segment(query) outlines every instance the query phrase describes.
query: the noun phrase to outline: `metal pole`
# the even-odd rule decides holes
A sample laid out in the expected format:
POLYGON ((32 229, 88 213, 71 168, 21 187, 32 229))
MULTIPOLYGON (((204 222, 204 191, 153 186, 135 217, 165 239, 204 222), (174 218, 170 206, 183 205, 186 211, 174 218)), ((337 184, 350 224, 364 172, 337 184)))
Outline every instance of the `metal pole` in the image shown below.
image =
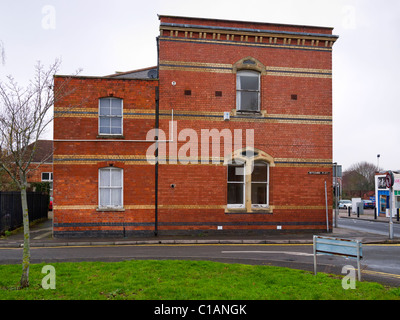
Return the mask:
POLYGON ((399 217, 400 213, 399 210, 400 212, 400 208, 397 208, 397 220, 399 223, 400 219, 400 215, 399 217))
POLYGON ((394 198, 394 194, 393 187, 390 188, 390 193, 391 201, 389 213, 390 218, 389 221, 389 239, 392 240, 393 240, 394 235, 393 232, 393 219, 392 217, 395 204, 394 198))
POLYGON ((357 240, 357 259, 358 275, 358 279, 361 283, 361 273, 360 256, 360 241, 357 240))
POLYGON ((325 180, 325 195, 326 211, 326 217, 327 231, 329 234, 329 224, 328 209, 327 191, 327 185, 325 180))
MULTIPOLYGON (((159 91, 159 87, 158 84, 155 88, 155 130, 156 128, 155 146, 156 147, 155 154, 155 197, 154 230, 154 236, 157 237, 158 235, 158 194, 159 172, 159 116, 159 102, 160 98, 159 91)), ((159 80, 159 70, 160 72, 159 63, 160 59, 159 50, 160 41, 158 36, 156 39, 157 47, 157 77, 159 80)))
POLYGON ((314 274, 317 275, 317 263, 316 248, 316 236, 314 236, 313 239, 313 246, 314 262, 314 274))
POLYGON ((334 163, 335 167, 334 183, 335 193, 335 206, 334 223, 334 227, 337 228, 338 212, 338 194, 337 177, 337 163, 334 163))
POLYGON ((158 234, 158 182, 159 176, 158 178, 159 170, 159 159, 158 161, 159 153, 158 147, 159 131, 159 86, 155 87, 156 103, 156 117, 155 121, 156 133, 156 138, 155 163, 155 219, 154 234, 157 238, 158 234))

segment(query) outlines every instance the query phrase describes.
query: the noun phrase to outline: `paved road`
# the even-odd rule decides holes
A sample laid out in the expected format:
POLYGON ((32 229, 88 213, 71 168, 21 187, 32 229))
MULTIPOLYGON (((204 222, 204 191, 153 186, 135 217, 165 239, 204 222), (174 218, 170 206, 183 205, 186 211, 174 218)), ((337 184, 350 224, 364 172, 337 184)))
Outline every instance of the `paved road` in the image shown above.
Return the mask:
MULTIPOLYGON (((136 259, 171 259, 206 260, 230 263, 237 263, 280 266, 313 271, 313 246, 308 244, 294 245, 274 245, 270 244, 260 245, 164 245, 87 246, 75 247, 65 247, 31 248, 31 255, 32 263, 44 262, 49 263, 69 261, 118 261, 136 259)), ((380 282, 394 286, 400 286, 400 245, 363 245, 364 258, 362 261, 363 279, 380 282)), ((355 260, 332 256, 318 256, 318 271, 323 272, 341 274, 342 268, 347 265, 357 266, 355 260)), ((21 263, 22 249, 16 248, 0 248, 0 264, 13 263, 21 263)))
MULTIPOLYGON (((343 228, 349 229, 376 234, 382 235, 389 236, 389 224, 386 222, 374 221, 358 219, 342 218, 338 218, 338 227, 343 228)), ((400 224, 394 222, 393 226, 394 236, 400 236, 400 224)))

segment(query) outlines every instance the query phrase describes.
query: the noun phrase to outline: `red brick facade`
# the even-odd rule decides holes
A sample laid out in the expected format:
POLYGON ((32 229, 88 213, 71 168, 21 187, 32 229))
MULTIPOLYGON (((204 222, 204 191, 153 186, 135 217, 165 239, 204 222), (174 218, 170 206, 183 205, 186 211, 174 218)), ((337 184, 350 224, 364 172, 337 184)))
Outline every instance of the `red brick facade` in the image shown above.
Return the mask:
MULTIPOLYGON (((326 230, 325 181, 328 187, 328 203, 332 204, 332 47, 337 38, 330 28, 312 27, 160 16, 158 78, 138 79, 127 73, 105 77, 76 77, 68 84, 76 90, 65 100, 56 104, 54 128, 54 235, 59 237, 76 236, 121 236, 154 234, 190 234, 220 232, 285 232, 326 230), (244 176, 243 181, 228 183, 229 156, 249 167, 254 162, 262 172, 259 182, 256 174, 244 176), (159 166, 154 166, 154 147, 153 136, 146 134, 155 127, 156 111, 156 87, 159 88, 159 126, 162 131, 159 144, 159 166), (100 129, 101 105, 121 105, 124 114, 110 116, 103 123, 117 123, 116 128, 100 129), (218 155, 211 139, 206 139, 208 130, 219 133, 230 133, 232 138, 231 153, 224 153, 224 140, 221 136, 221 147, 218 155), (120 204, 117 208, 104 208, 101 203, 108 195, 120 204), (254 142, 246 147, 246 137, 250 136, 253 131, 254 142), (107 130, 121 130, 119 134, 103 134, 107 130), (118 181, 111 187, 107 184, 106 179, 118 181), (183 155, 189 156, 190 163, 184 164, 183 155), (248 85, 258 86, 256 91, 244 87, 248 85), (205 140, 209 141, 210 148, 205 149, 205 140), (229 120, 224 120, 224 113, 229 113, 229 120), (243 85, 238 85, 240 75, 243 85), (80 107, 69 109, 72 104, 80 107)), ((56 88, 67 78, 62 76, 55 76, 56 88)), ((333 214, 329 205, 329 218, 333 214)))

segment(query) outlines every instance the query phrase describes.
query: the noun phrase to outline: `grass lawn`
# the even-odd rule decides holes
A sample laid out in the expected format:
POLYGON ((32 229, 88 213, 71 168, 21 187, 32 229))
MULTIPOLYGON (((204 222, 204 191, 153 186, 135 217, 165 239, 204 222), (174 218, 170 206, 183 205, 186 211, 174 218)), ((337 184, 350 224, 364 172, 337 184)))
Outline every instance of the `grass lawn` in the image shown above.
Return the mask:
POLYGON ((376 283, 366 282, 357 282, 356 289, 343 290, 342 285, 342 277, 319 273, 316 277, 310 272, 284 268, 265 266, 256 266, 198 261, 154 261, 150 260, 140 261, 130 261, 105 263, 101 262, 52 263, 56 271, 56 289, 43 289, 41 283, 46 274, 40 273, 44 264, 31 265, 30 272, 30 288, 18 290, 19 281, 21 274, 21 265, 0 265, 0 300, 11 299, 38 300, 64 299, 71 300, 132 299, 143 300, 272 300, 346 300, 350 299, 373 300, 395 299, 400 300, 400 288, 388 288, 376 283))

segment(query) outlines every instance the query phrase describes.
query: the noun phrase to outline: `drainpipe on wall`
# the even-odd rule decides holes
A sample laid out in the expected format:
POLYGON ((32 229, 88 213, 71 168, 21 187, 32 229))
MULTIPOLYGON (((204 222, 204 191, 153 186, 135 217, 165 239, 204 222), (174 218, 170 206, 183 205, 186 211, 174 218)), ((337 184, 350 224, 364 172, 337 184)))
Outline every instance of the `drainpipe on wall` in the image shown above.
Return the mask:
MULTIPOLYGON (((154 236, 157 237, 158 235, 158 168, 159 164, 158 157, 159 150, 158 152, 159 128, 159 86, 156 86, 155 91, 155 124, 156 134, 155 141, 156 139, 155 146, 156 147, 155 154, 155 217, 154 236)), ((159 80, 159 37, 156 38, 157 46, 157 76, 159 80)))
POLYGON ((156 140, 155 144, 156 148, 155 153, 155 224, 154 235, 158 237, 158 168, 159 164, 158 155, 158 142, 159 136, 158 138, 159 122, 159 89, 158 85, 155 89, 156 101, 156 118, 155 122, 156 134, 155 140, 156 140))

